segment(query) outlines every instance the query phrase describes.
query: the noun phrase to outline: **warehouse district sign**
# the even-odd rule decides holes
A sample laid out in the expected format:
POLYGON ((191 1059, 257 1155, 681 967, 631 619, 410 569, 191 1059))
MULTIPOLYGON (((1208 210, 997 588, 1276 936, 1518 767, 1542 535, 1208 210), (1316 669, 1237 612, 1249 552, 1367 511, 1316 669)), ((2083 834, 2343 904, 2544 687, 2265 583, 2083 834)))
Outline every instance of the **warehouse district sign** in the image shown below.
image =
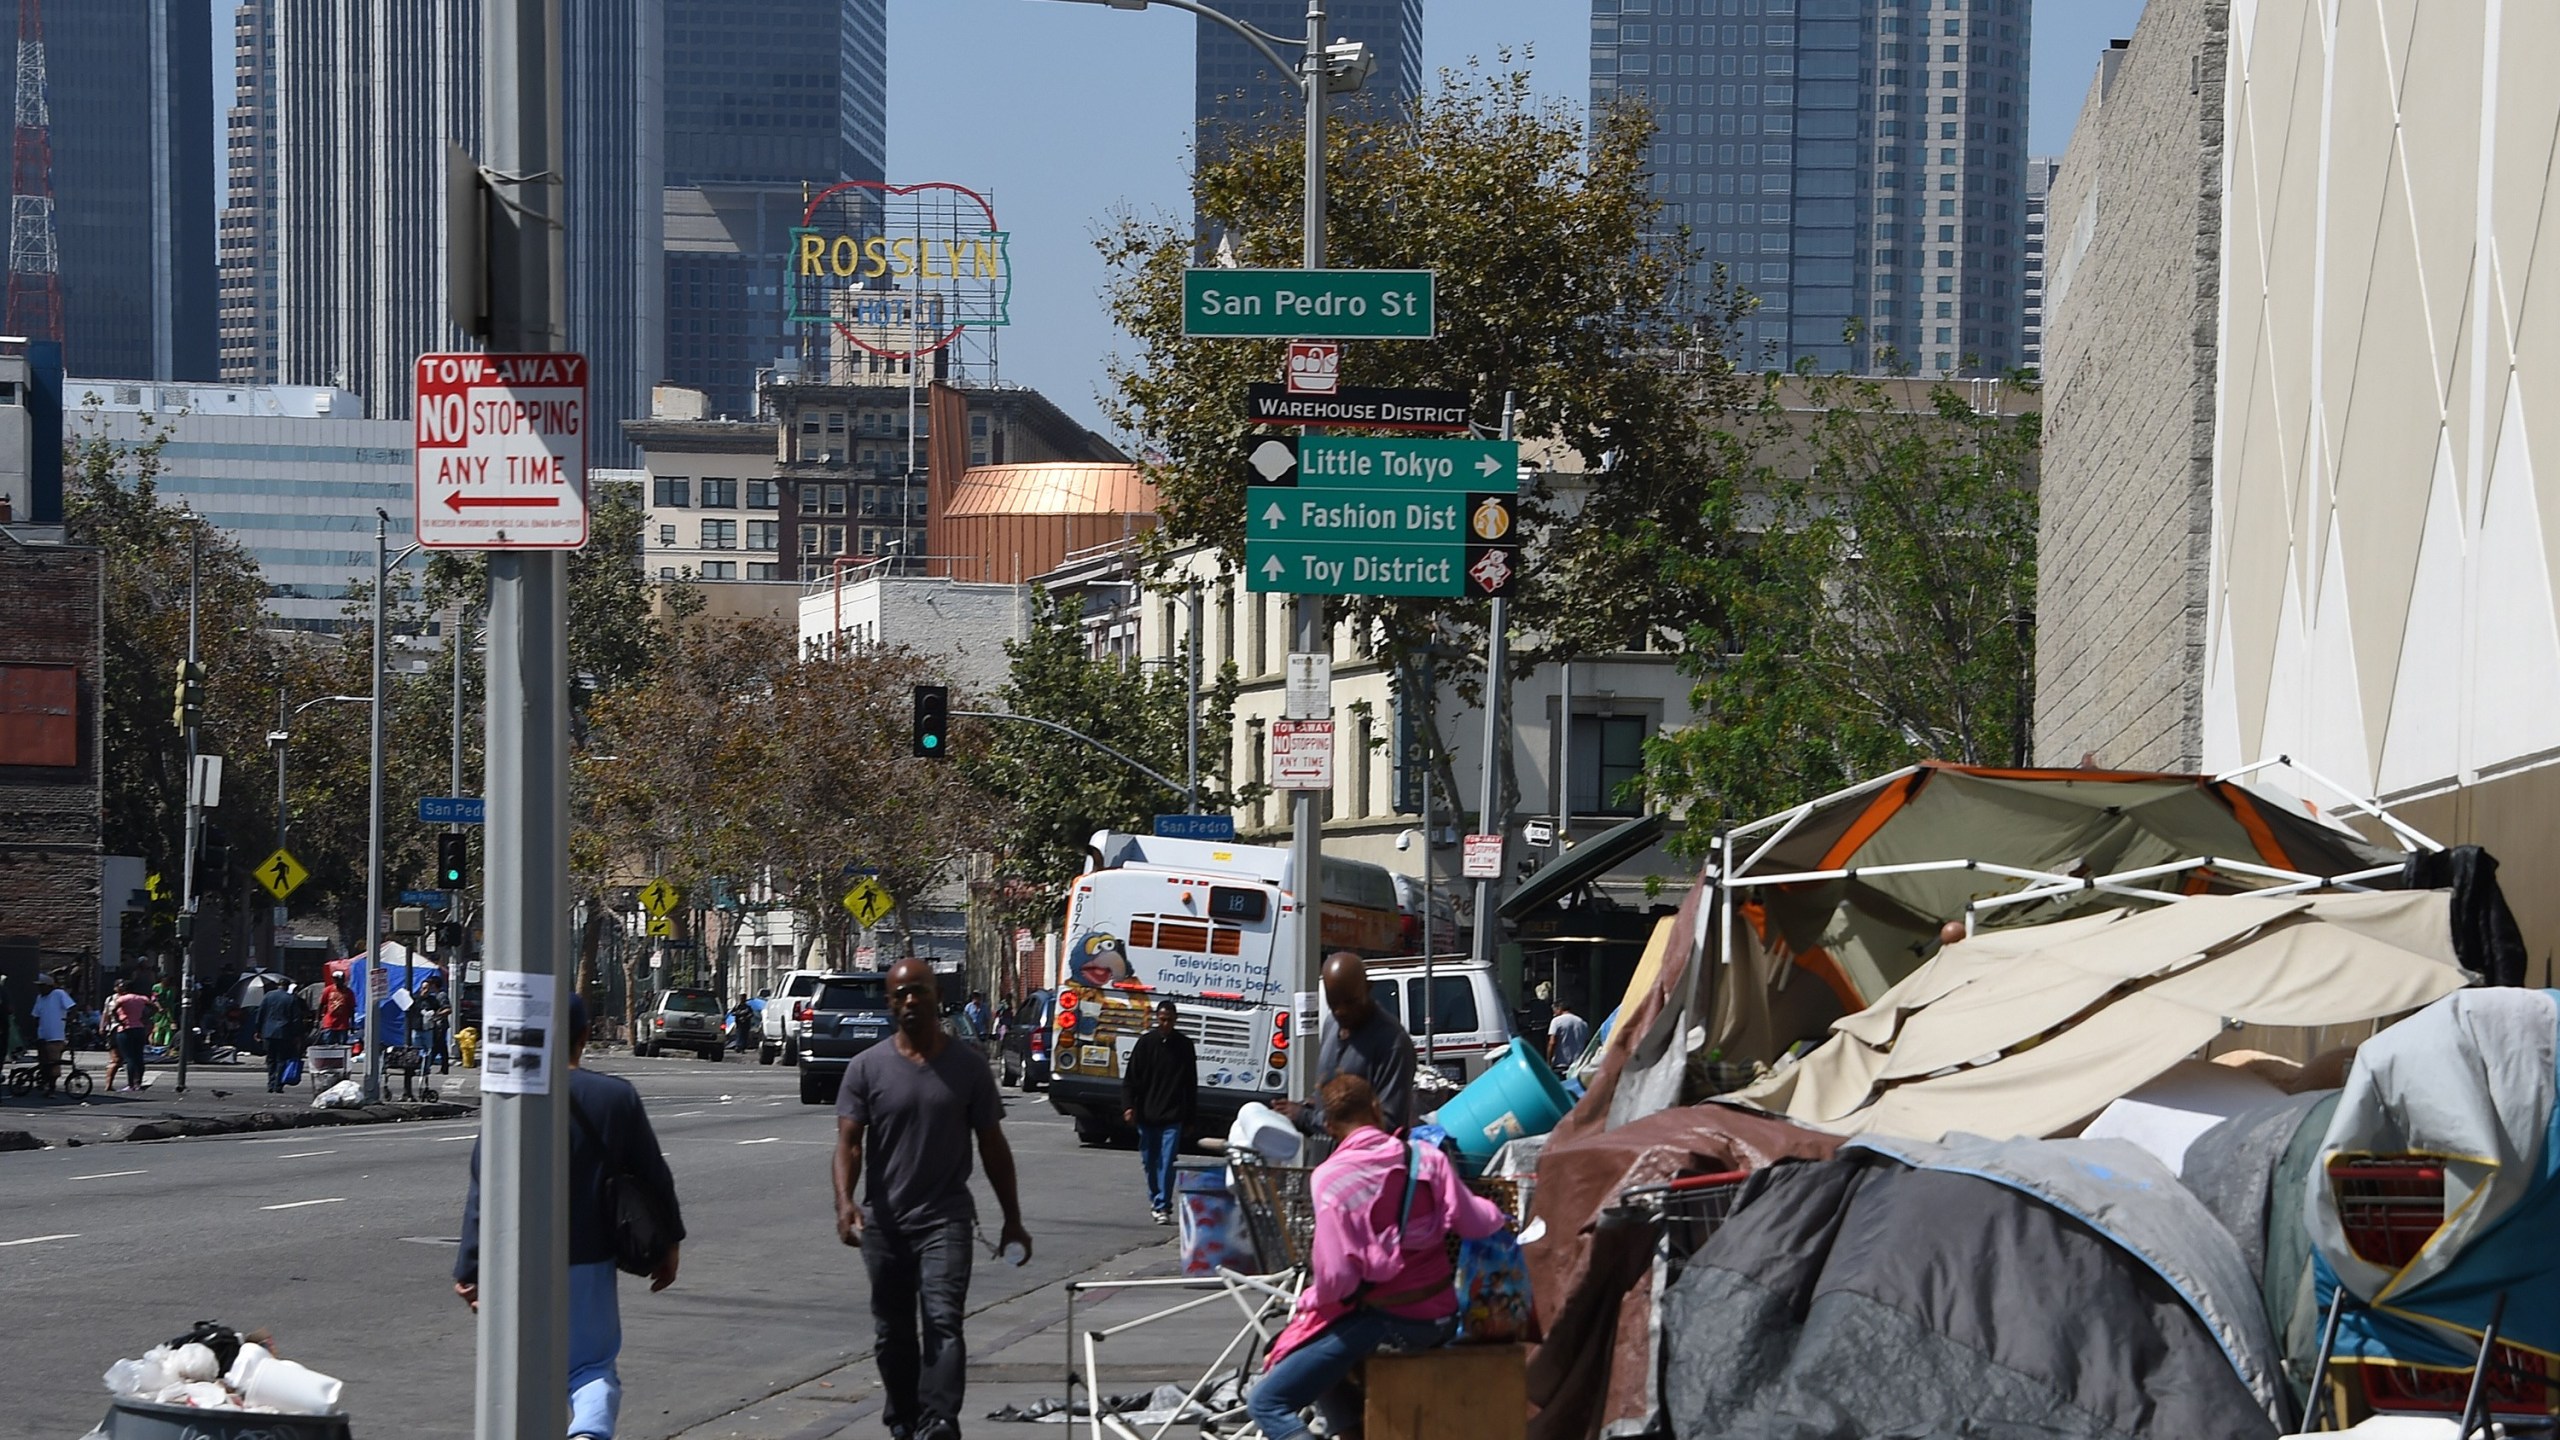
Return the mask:
POLYGON ((785 285, 793 323, 830 327, 851 345, 889 359, 907 359, 946 349, 968 329, 1008 326, 1011 279, 1007 232, 999 228, 991 202, 978 192, 946 181, 899 186, 870 181, 846 181, 820 190, 807 202, 800 226, 793 228, 785 285))

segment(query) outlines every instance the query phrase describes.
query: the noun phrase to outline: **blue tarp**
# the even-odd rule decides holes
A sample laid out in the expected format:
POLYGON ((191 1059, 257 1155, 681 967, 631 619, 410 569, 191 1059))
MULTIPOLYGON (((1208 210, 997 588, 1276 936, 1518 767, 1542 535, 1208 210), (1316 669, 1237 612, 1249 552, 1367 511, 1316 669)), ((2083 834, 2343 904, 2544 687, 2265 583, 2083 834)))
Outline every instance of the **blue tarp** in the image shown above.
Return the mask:
MULTIPOLYGON (((365 1015, 370 1003, 366 982, 369 976, 379 973, 384 979, 384 994, 395 995, 404 988, 414 997, 428 976, 442 974, 442 967, 426 956, 414 956, 398 945, 386 946, 385 959, 379 969, 363 963, 366 957, 360 954, 341 962, 345 965, 349 985, 356 998, 355 1037, 360 1041, 365 1029, 365 1015)), ((385 1045, 407 1044, 408 1013, 395 1003, 383 1014, 382 1039, 385 1045)))

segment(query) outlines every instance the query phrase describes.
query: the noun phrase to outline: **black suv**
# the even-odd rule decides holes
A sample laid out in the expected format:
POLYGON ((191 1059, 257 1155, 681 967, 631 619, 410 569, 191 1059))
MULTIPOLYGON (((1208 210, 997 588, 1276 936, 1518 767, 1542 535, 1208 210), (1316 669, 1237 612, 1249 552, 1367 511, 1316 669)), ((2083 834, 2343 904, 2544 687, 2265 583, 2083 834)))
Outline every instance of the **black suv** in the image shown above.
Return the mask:
POLYGON ((809 1000, 810 1011, 800 1037, 800 1098, 805 1105, 833 1103, 850 1059, 892 1035, 894 1029, 888 1006, 886 976, 882 973, 836 973, 823 976, 809 1000))
POLYGON ((1020 1002, 1008 1022, 1001 1048, 1002 1079, 1027 1093, 1047 1087, 1052 1074, 1049 1047, 1052 1041, 1055 1012, 1054 992, 1045 989, 1032 992, 1020 1002))

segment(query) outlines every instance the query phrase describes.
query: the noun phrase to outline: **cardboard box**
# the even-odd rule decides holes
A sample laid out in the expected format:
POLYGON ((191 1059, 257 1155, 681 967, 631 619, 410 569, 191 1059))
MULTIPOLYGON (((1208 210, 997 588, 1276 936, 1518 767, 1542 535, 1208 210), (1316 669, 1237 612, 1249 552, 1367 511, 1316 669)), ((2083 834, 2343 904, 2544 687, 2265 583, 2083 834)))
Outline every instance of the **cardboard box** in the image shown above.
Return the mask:
POLYGON ((1366 1363, 1365 1440, 1518 1440, 1525 1435, 1527 1408, 1525 1389, 1526 1346, 1518 1345, 1454 1346, 1413 1355, 1373 1356, 1366 1363))

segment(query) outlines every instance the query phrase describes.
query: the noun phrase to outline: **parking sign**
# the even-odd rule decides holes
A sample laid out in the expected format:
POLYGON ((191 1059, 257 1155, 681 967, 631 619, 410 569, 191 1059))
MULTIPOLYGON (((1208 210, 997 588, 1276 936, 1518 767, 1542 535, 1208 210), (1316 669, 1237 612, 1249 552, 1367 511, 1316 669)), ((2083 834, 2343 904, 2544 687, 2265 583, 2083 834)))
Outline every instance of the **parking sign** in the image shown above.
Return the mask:
POLYGON ((559 353, 496 354, 450 353, 421 355, 416 370, 416 537, 427 548, 482 550, 576 549, 587 541, 587 361, 582 355, 559 353))

